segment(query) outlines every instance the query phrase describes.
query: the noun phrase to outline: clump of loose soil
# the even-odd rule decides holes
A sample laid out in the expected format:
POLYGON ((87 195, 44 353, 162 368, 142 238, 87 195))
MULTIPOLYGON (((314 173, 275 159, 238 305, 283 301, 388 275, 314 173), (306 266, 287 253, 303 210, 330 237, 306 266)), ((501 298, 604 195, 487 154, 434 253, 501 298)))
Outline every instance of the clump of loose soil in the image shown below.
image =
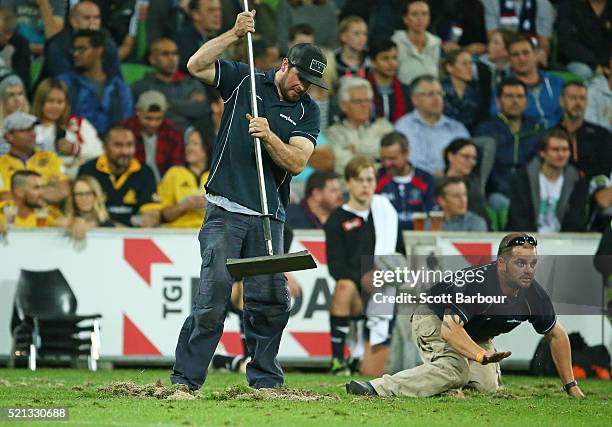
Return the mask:
POLYGON ((128 381, 115 381, 103 387, 99 387, 97 391, 115 396, 121 396, 143 398, 149 398, 171 400, 195 400, 196 398, 184 385, 172 385, 167 387, 162 384, 161 380, 157 380, 157 382, 148 384, 141 385, 128 381))

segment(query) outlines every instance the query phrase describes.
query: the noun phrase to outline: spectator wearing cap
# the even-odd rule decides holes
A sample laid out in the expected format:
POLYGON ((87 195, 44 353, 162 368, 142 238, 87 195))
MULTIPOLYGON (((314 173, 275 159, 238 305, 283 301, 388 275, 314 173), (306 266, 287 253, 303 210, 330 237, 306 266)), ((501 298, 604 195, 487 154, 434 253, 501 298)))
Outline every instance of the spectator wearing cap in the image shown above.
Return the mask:
POLYGON ((149 56, 149 63, 153 66, 154 70, 145 74, 142 79, 135 81, 132 85, 133 99, 138 99, 143 92, 151 90, 159 91, 165 96, 168 106, 166 117, 173 122, 178 129, 184 130, 192 123, 205 119, 211 110, 203 85, 192 77, 178 70, 179 62, 178 48, 174 41, 163 37, 152 44, 149 56))
POLYGON ((162 209, 161 214, 165 227, 176 228, 200 228, 205 214, 206 203, 204 185, 209 177, 211 141, 205 139, 194 127, 189 127, 184 133, 185 147, 185 164, 171 167, 165 174, 158 186, 158 193, 162 209))
POLYGON ((563 119, 558 126, 567 132, 570 138, 571 150, 570 162, 577 167, 582 176, 589 180, 596 175, 609 175, 612 170, 612 133, 606 129, 585 120, 585 114, 587 106, 587 89, 582 83, 572 81, 565 83, 560 101, 563 112, 563 119))
POLYGON ((513 177, 508 224, 507 229, 511 231, 536 231, 540 233, 556 233, 562 231, 570 231, 577 232, 586 230, 586 212, 588 193, 586 180, 580 177, 577 169, 569 163, 571 150, 569 136, 563 129, 552 129, 543 136, 539 148, 539 158, 535 158, 513 177))
POLYGON ((447 231, 462 231, 483 232, 487 232, 487 224, 484 218, 477 214, 469 210, 467 189, 464 180, 458 177, 447 177, 441 179, 438 185, 436 200, 444 215, 442 226, 442 230, 447 231))
POLYGON ((463 124, 443 114, 444 102, 442 88, 438 79, 431 75, 423 75, 415 79, 412 85, 411 101, 414 106, 415 110, 405 115, 395 122, 395 129, 405 135, 410 142, 411 160, 414 166, 422 169, 432 175, 442 175, 445 167, 443 155, 444 148, 453 140, 457 138, 469 138, 470 134, 463 124))
POLYGON ((151 90, 141 94, 136 105, 136 115, 124 121, 123 125, 132 130, 136 143, 136 151, 135 156, 140 162, 146 163, 153 171, 158 182, 171 166, 181 165, 183 161, 183 143, 181 134, 170 120, 165 117, 167 106, 166 99, 162 93, 151 90))
POLYGON ((178 31, 176 35, 176 40, 178 47, 180 59, 180 71, 187 71, 187 63, 189 58, 207 41, 218 35, 222 26, 222 8, 220 0, 188 0, 188 11, 190 16, 178 31))
POLYGON ((393 123, 412 109, 409 90, 408 86, 402 84, 397 78, 398 66, 398 52, 397 45, 392 41, 388 39, 386 40, 374 40, 369 47, 369 53, 371 69, 368 79, 372 87, 374 94, 373 102, 374 104, 374 116, 384 118, 393 123))
POLYGON ((342 81, 337 96, 339 105, 346 118, 342 121, 331 126, 327 129, 326 134, 334 154, 334 170, 340 177, 346 166, 352 157, 358 154, 365 154, 375 159, 379 159, 379 146, 381 138, 387 133, 393 130, 391 123, 383 118, 378 118, 373 121, 370 120, 372 108, 373 91, 368 81, 357 77, 352 77, 342 81))
POLYGON ((305 192, 305 197, 301 200, 299 204, 289 204, 287 208, 287 223, 293 229, 322 229, 332 211, 342 205, 343 197, 338 176, 332 172, 315 172, 311 174, 306 183, 305 192))
POLYGON ((140 162, 135 158, 136 144, 133 132, 128 128, 122 125, 113 125, 106 134, 104 142, 104 153, 100 156, 85 163, 79 169, 78 176, 88 175, 93 177, 99 182, 103 192, 107 210, 112 221, 119 225, 124 226, 154 227, 159 225, 160 219, 160 207, 156 199, 156 183, 154 174, 149 166, 140 162))
POLYGON ((4 123, 4 136, 10 145, 10 152, 0 157, 0 199, 10 199, 11 181, 11 176, 17 171, 25 169, 35 171, 41 175, 43 188, 42 195, 46 202, 56 204, 64 200, 69 195, 69 188, 67 178, 64 174, 64 167, 60 158, 54 152, 36 150, 36 139, 35 126, 38 120, 35 116, 21 112, 15 112, 8 116, 4 123))
MULTIPOLYGON (((509 42, 508 47, 510 58, 511 75, 515 77, 523 83, 527 89, 527 106, 524 115, 537 118, 545 130, 555 126, 561 119, 563 114, 559 103, 564 81, 559 77, 538 68, 538 59, 536 55, 536 49, 531 39, 516 34, 509 42)), ((499 110, 494 97, 490 101, 490 115, 495 115, 499 110)))
POLYGON ((10 177, 11 199, 9 200, 0 201, 0 235, 6 233, 9 224, 19 228, 32 228, 45 227, 64 226, 66 222, 58 208, 54 206, 48 206, 44 198, 44 190, 43 179, 39 173, 35 171, 26 169, 17 171, 10 177), (12 214, 7 214, 12 211, 12 214))
POLYGON ((566 65, 569 71, 580 76, 585 79, 589 79, 595 74, 600 74, 603 68, 607 63, 612 53, 612 2, 604 0, 585 0, 581 1, 565 0, 559 3, 557 18, 557 35, 559 45, 558 49, 560 60, 566 65))
POLYGON ((75 33, 81 30, 89 30, 102 31, 104 35, 104 50, 102 56, 102 63, 104 71, 108 76, 121 76, 118 48, 108 30, 102 27, 102 22, 100 10, 98 4, 89 0, 81 0, 71 8, 68 23, 61 31, 46 41, 44 48, 43 63, 39 79, 41 81, 49 77, 55 77, 72 70, 74 61, 73 54, 73 43, 75 33))
POLYGON ((123 119, 129 118, 133 113, 133 103, 130 90, 121 77, 107 74, 102 63, 105 36, 102 32, 94 30, 80 30, 74 34, 73 43, 73 56, 75 70, 64 73, 57 77, 67 84, 73 114, 84 117, 93 124, 99 135, 104 135, 111 125, 123 119))
POLYGON ((425 74, 437 76, 438 72, 438 67, 441 51, 441 39, 427 31, 430 23, 430 9, 428 3, 424 0, 407 0, 402 12, 405 30, 396 30, 392 37, 398 48, 399 69, 398 78, 403 84, 410 85, 415 78, 425 74))
POLYGON ((8 68, 13 70, 21 78, 25 86, 27 92, 31 87, 31 55, 28 41, 20 34, 16 30, 16 18, 14 13, 11 9, 4 7, 0 7, 0 57, 8 68))
POLYGON ((531 0, 527 1, 503 0, 481 0, 485 10, 485 24, 487 32, 489 35, 494 31, 500 29, 506 29, 520 34, 529 39, 534 46, 538 46, 537 58, 543 66, 547 66, 548 57, 550 52, 550 40, 553 34, 553 30, 555 15, 554 10, 549 0, 531 0))

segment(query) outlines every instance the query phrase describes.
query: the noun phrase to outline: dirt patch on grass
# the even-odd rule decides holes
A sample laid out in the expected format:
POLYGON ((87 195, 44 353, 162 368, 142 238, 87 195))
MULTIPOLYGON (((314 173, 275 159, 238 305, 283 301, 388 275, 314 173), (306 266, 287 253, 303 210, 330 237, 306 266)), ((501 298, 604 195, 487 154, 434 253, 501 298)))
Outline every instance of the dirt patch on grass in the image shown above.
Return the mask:
POLYGON ((445 392, 441 394, 441 396, 454 398, 459 399, 465 399, 466 397, 462 389, 453 389, 445 392))
POLYGON ((255 390, 241 386, 234 386, 220 392, 213 392, 209 395, 214 399, 219 400, 281 400, 306 401, 314 401, 339 400, 339 396, 326 394, 320 394, 309 390, 280 387, 271 389, 261 389, 255 390))
POLYGON ((99 387, 97 390, 102 393, 114 396, 120 396, 142 398, 149 398, 171 400, 195 400, 196 398, 184 385, 178 385, 164 386, 160 380, 156 380, 158 382, 142 385, 137 384, 130 381, 115 381, 103 387, 99 387))
POLYGON ((218 400, 246 400, 251 401, 274 400, 311 401, 340 400, 337 395, 320 394, 312 391, 301 389, 294 389, 282 387, 271 389, 264 389, 254 390, 245 386, 234 386, 221 391, 195 393, 190 391, 183 385, 164 386, 159 379, 157 382, 142 385, 129 381, 115 381, 97 389, 101 393, 112 396, 116 396, 151 399, 168 400, 194 400, 200 398, 218 400))
POLYGON ((492 398, 501 399, 510 399, 508 400, 520 399, 520 397, 516 395, 511 393, 497 392, 491 395, 492 398))

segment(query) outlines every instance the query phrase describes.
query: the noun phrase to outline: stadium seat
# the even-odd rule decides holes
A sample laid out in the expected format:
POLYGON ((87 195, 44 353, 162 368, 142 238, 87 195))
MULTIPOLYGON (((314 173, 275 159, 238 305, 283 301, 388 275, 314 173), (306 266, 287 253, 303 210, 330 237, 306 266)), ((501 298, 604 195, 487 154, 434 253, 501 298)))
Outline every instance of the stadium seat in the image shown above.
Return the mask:
POLYGON ((31 71, 30 73, 31 77, 31 81, 33 85, 37 82, 39 77, 42 70, 42 61, 40 60, 36 60, 31 62, 31 71))
POLYGON ((13 318, 11 323, 12 343, 9 366, 14 367, 17 357, 28 356, 30 370, 35 370, 39 359, 60 360, 67 358, 75 365, 80 356, 87 356, 89 369, 96 371, 99 352, 100 314, 86 315, 77 315, 77 300, 68 283, 59 269, 45 271, 32 271, 22 270, 17 285, 14 303, 13 318))
POLYGON ((579 76, 568 71, 558 70, 550 70, 549 73, 556 76, 561 78, 564 82, 575 81, 580 82, 584 82, 584 79, 579 76))
POLYGON ((127 85, 131 85, 135 81, 140 80, 146 73, 154 70, 153 68, 147 65, 130 63, 122 63, 120 66, 123 77, 127 85))

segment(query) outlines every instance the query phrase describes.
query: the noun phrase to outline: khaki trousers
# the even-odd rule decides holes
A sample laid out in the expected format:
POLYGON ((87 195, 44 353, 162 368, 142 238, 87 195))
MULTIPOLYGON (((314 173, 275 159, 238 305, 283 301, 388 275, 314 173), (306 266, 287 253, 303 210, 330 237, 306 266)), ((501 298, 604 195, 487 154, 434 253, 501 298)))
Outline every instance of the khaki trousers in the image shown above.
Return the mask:
MULTIPOLYGON (((441 321, 436 315, 425 309, 416 312, 412 318, 412 336, 424 364, 399 372, 393 375, 386 375, 370 382, 380 396, 431 396, 450 390, 463 387, 470 387, 482 392, 494 392, 499 389, 500 381, 500 369, 498 363, 482 365, 466 358, 453 349, 441 336, 441 321)), ((492 340, 477 343, 486 351, 494 351, 492 340)))

